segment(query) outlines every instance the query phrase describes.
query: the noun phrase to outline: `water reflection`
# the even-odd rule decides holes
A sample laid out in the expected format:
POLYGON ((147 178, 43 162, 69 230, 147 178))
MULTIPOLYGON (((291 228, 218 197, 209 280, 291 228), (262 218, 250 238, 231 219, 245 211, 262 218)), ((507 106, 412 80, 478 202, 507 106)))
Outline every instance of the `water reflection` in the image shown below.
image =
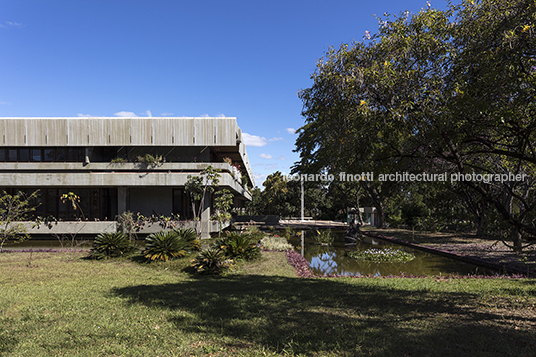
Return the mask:
POLYGON ((302 231, 301 237, 293 236, 288 237, 290 243, 294 244, 309 262, 315 275, 352 275, 383 276, 404 274, 421 276, 472 275, 491 275, 495 273, 487 269, 418 250, 391 244, 387 244, 377 239, 366 237, 354 246, 348 246, 344 244, 344 232, 337 232, 335 242, 332 246, 315 245, 311 239, 313 231, 302 231), (405 250, 414 254, 416 258, 411 261, 403 263, 377 263, 353 259, 347 256, 348 252, 355 250, 364 250, 372 248, 389 248, 405 250))

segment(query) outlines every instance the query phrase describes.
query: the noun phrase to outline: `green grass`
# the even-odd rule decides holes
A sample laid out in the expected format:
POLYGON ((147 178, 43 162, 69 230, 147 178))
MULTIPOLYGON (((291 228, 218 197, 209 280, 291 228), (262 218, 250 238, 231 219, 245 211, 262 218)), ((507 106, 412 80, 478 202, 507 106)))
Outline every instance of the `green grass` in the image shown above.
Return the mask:
POLYGON ((264 252, 260 260, 239 265, 235 272, 223 277, 198 276, 185 273, 192 257, 156 264, 140 264, 127 260, 94 261, 81 259, 67 260, 63 254, 33 253, 31 267, 27 267, 29 253, 0 253, 0 356, 285 356, 289 355, 314 356, 533 356, 536 350, 536 280, 532 279, 379 279, 304 279, 294 277, 283 253, 264 252))

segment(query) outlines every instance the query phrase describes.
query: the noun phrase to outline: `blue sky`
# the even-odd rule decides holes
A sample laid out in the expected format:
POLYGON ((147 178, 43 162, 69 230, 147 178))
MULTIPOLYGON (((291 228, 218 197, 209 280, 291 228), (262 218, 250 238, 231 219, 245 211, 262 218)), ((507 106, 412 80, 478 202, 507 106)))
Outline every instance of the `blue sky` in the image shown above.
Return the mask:
MULTIPOLYGON (((248 153, 257 185, 261 187, 265 176, 278 170, 286 174, 298 157, 293 151, 296 137, 293 131, 304 124, 301 114, 302 104, 297 95, 298 90, 309 87, 316 62, 329 48, 356 40, 361 41, 366 31, 376 32, 379 21, 372 15, 395 14, 408 10, 413 13, 427 6, 425 0, 394 1, 310 1, 287 0, 255 1, 212 0, 200 1, 72 0, 24 1, 3 0, 0 4, 0 116, 119 116, 123 115, 152 116, 235 116, 245 136, 248 153)), ((432 2, 432 7, 445 8, 445 0, 432 2)))

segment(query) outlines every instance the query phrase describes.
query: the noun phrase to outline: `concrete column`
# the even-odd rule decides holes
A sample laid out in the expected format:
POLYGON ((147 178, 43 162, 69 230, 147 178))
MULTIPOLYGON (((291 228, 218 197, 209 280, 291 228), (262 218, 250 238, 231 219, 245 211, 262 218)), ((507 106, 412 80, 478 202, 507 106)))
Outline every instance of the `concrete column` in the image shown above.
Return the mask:
POLYGON ((201 232, 201 238, 210 238, 210 217, 211 213, 210 211, 212 196, 209 192, 205 193, 205 194, 202 211, 200 216, 201 232))
POLYGON ((118 187, 117 190, 117 198, 118 202, 117 203, 118 213, 119 215, 126 211, 127 211, 127 195, 128 195, 127 191, 127 187, 118 187))

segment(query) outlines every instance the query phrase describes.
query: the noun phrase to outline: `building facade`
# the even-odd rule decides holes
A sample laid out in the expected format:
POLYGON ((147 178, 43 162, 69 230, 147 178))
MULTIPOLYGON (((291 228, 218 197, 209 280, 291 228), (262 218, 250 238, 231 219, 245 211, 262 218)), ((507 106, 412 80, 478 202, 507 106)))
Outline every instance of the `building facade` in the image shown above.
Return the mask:
MULTIPOLYGON (((147 216, 156 215, 179 215, 184 220, 194 218, 189 197, 185 191, 185 184, 189 176, 195 176, 209 166, 220 170, 219 188, 230 190, 234 195, 235 207, 240 208, 251 198, 249 188, 255 186, 242 135, 235 118, 149 117, 101 117, 95 118, 75 117, 71 118, 0 118, 0 189, 13 193, 19 191, 29 193, 38 190, 36 216, 53 218, 62 221, 78 221, 82 218, 87 221, 114 221, 117 215, 129 211, 147 216), (80 197, 79 210, 61 201, 61 195, 70 191, 80 197)), ((211 214, 212 198, 208 196, 202 209, 201 220, 207 222, 211 214)))

